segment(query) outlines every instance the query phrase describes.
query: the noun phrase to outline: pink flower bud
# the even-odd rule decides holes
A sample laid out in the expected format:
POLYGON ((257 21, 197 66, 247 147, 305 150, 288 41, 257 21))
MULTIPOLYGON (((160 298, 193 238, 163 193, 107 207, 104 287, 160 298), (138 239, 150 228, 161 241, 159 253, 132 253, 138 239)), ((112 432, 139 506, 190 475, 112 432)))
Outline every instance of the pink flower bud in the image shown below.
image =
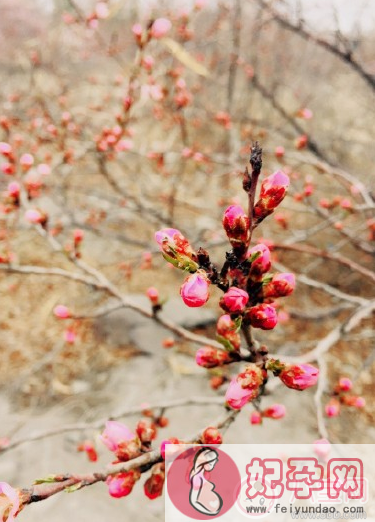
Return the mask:
POLYGON ((219 337, 219 342, 221 342, 225 347, 229 351, 233 350, 238 351, 240 347, 241 341, 240 335, 236 332, 237 328, 236 324, 231 318, 229 314, 226 314, 221 316, 218 320, 217 325, 217 333, 219 337))
POLYGON ((121 139, 116 143, 115 148, 116 152, 122 152, 131 150, 134 146, 134 144, 133 140, 129 139, 121 139))
POLYGON ((218 429, 214 427, 209 427, 204 430, 204 431, 201 438, 202 444, 222 444, 222 439, 223 441, 222 435, 218 429))
POLYGON ((157 434, 157 430, 155 422, 151 418, 146 418, 141 420, 137 423, 136 432, 138 436, 142 443, 149 443, 156 438, 157 434))
POLYGON ((274 275, 271 281, 263 286, 263 297, 271 297, 275 298, 288 296, 294 291, 295 285, 295 278, 294 274, 290 273, 281 273, 274 275))
POLYGON ((285 364, 283 369, 279 375, 280 379, 287 387, 298 390, 304 390, 312 386, 316 385, 318 378, 319 374, 319 370, 313 366, 309 364, 291 365, 293 364, 285 364))
POLYGON ((14 175, 16 170, 14 164, 10 162, 6 162, 2 164, 1 165, 1 170, 4 174, 9 175, 14 175))
POLYGON ((141 24, 137 23, 132 26, 132 30, 133 34, 137 37, 141 37, 143 29, 141 24))
POLYGON ((180 294, 185 304, 190 307, 199 307, 204 305, 207 301, 209 297, 209 286, 210 282, 207 277, 204 271, 198 271, 186 278, 180 289, 180 294))
POLYGON ((73 330, 69 328, 64 332, 64 340, 69 344, 74 344, 76 340, 77 336, 76 332, 73 330))
POLYGON ((248 402, 254 399, 258 396, 260 387, 264 379, 262 371, 259 367, 254 364, 249 364, 242 373, 238 374, 235 378, 233 378, 227 390, 225 397, 227 404, 234 409, 240 409, 248 402))
POLYGON ((298 116, 299 116, 304 119, 311 119, 313 116, 313 111, 308 108, 303 108, 298 112, 298 116))
POLYGON ((366 402, 364 398, 362 397, 345 395, 340 398, 342 403, 348 406, 350 406, 358 408, 362 408, 365 406, 366 402))
POLYGON ((19 162, 23 169, 25 171, 29 170, 34 163, 34 158, 31 154, 25 153, 20 158, 19 162))
POLYGON ((246 319, 248 319, 253 327, 258 328, 265 330, 269 330, 274 328, 277 324, 277 315, 276 311, 274 307, 268 304, 261 304, 250 308, 246 314, 246 319))
POLYGON ((217 326, 216 328, 219 335, 225 336, 228 332, 232 332, 236 330, 236 325, 234 322, 231 318, 229 314, 225 314, 225 315, 220 316, 217 322, 217 326))
POLYGON ((254 398, 254 394, 252 390, 245 389, 241 387, 241 385, 237 381, 235 377, 231 382, 227 390, 225 397, 227 403, 231 408, 236 409, 240 409, 248 402, 254 398))
POLYGON ((308 142, 308 136, 305 134, 303 134, 296 138, 295 143, 295 145, 296 149, 301 150, 305 148, 307 146, 308 142))
POLYGON ((282 146, 277 146, 275 149, 275 156, 278 158, 280 158, 284 156, 285 152, 285 148, 282 146))
POLYGON ((37 169, 38 173, 42 176, 46 176, 50 175, 51 171, 51 167, 47 164, 46 163, 42 163, 38 165, 37 169))
POLYGON ((76 246, 80 243, 81 243, 84 237, 84 231, 80 229, 76 229, 73 231, 73 235, 74 243, 76 246))
POLYGON ((147 497, 152 500, 162 495, 165 478, 165 463, 157 463, 152 469, 152 473, 150 477, 146 481, 144 485, 144 492, 147 497))
POLYGON ((154 287, 149 287, 146 292, 147 296, 150 300, 153 305, 157 305, 159 302, 159 294, 158 290, 154 287))
POLYGON ((223 218, 223 226, 226 233, 230 242, 234 247, 242 244, 247 245, 249 239, 250 229, 250 223, 248 217, 240 205, 231 205, 225 210, 223 218))
POLYGON ((248 252, 247 257, 251 262, 251 266, 250 275, 253 276, 258 277, 269 271, 271 267, 271 254, 269 248, 264 244, 260 243, 251 248, 248 252))
POLYGON ((104 2, 98 2, 95 7, 95 13, 98 19, 104 19, 108 17, 109 15, 109 10, 108 5, 104 2))
POLYGON ((20 184, 17 182, 12 182, 10 183, 9 183, 7 188, 9 196, 10 196, 18 200, 20 193, 20 184))
POLYGON ((107 421, 105 430, 103 432, 100 438, 110 451, 114 452, 117 458, 121 461, 127 461, 138 456, 140 453, 141 444, 139 438, 128 429, 125 425, 120 422, 114 421, 107 421))
POLYGON ((111 476, 106 479, 106 483, 108 486, 108 491, 111 496, 115 498, 120 498, 126 496, 130 494, 134 486, 136 481, 141 477, 140 470, 134 469, 127 472, 121 473, 111 476))
POLYGON ((0 154, 7 156, 12 155, 12 149, 11 145, 5 142, 0 142, 0 154))
POLYGON ((284 405, 282 404, 274 404, 263 411, 263 416, 269 418, 276 419, 280 419, 284 417, 286 413, 286 409, 284 405))
POLYGON ((13 522, 18 511, 20 506, 20 502, 19 497, 17 491, 13 488, 6 482, 0 482, 0 515, 2 516, 1 520, 4 522, 13 522), (5 517, 5 512, 7 514, 5 517))
POLYGON ((183 236, 179 230, 170 228, 166 228, 158 231, 155 234, 155 239, 159 245, 166 260, 178 268, 194 272, 198 269, 198 264, 195 262, 196 258, 196 254, 187 239, 183 236))
MULTIPOLYGON (((165 460, 166 452, 166 446, 171 445, 176 445, 185 444, 182 440, 181 442, 178 438, 172 437, 168 439, 162 441, 160 447, 161 457, 162 455, 163 460, 165 460)), ((178 451, 178 448, 175 449, 178 451)), ((172 448, 168 448, 169 450, 172 448)))
POLYGON ((246 291, 243 290, 236 287, 230 287, 229 289, 220 300, 220 306, 226 311, 231 313, 243 311, 249 299, 249 296, 246 291))
POLYGON ((365 399, 363 397, 359 397, 359 395, 354 402, 354 406, 357 408, 361 408, 365 407, 366 403, 365 399))
POLYGON ((324 459, 328 456, 331 450, 331 445, 327 439, 318 439, 320 440, 316 440, 313 444, 313 449, 317 456, 324 459))
POLYGON ((98 456, 94 445, 91 441, 85 441, 77 447, 78 451, 82 451, 86 452, 88 458, 91 462, 95 462, 98 460, 98 456))
POLYGON ((349 391, 351 390, 353 386, 352 382, 349 378, 343 377, 342 376, 339 380, 339 384, 338 387, 339 391, 349 391))
POLYGON ((71 317, 71 313, 69 309, 66 306, 62 305, 58 305, 54 308, 53 312, 56 317, 60 319, 66 319, 71 317))
POLYGON ((335 417, 339 415, 340 411, 340 404, 336 399, 332 399, 326 404, 325 408, 325 412, 328 417, 335 417))
POLYGON ((133 440, 136 438, 136 435, 131 432, 127 426, 120 422, 116 421, 107 421, 105 429, 100 437, 102 441, 107 447, 110 451, 115 452, 118 450, 120 445, 125 442, 133 440))
POLYGON ((158 39, 163 38, 170 30, 172 26, 170 20, 163 18, 159 18, 154 21, 154 22, 151 27, 150 32, 151 37, 158 39))
POLYGON ((262 415, 260 412, 256 411, 255 411, 251 414, 250 419, 250 423, 253 425, 257 425, 262 424, 262 415))
POLYGON ((264 179, 261 185, 260 198, 254 208, 254 216, 258 218, 264 218, 278 206, 284 198, 289 186, 289 178, 283 171, 276 171, 276 172, 264 179))
POLYGON ((45 217, 39 210, 35 209, 30 209, 26 211, 25 216, 26 221, 27 221, 32 224, 41 224, 45 221, 45 217))
POLYGON ((208 346, 205 346, 198 349, 196 353, 196 362, 199 366, 207 368, 211 368, 215 367, 220 366, 225 363, 230 361, 231 359, 230 355, 226 351, 218 349, 213 348, 208 346))

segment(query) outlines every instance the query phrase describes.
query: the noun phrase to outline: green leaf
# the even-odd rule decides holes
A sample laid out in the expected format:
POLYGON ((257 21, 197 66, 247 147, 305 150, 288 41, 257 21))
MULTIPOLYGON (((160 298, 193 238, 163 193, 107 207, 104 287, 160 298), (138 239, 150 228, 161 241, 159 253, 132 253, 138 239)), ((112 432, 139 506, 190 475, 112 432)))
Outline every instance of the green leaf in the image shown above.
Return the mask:
POLYGON ((234 318, 235 327, 236 325, 235 332, 238 333, 241 328, 242 324, 242 316, 238 316, 238 318, 237 316, 235 320, 234 318))
POLYGON ((57 475, 49 475, 46 477, 41 479, 37 479, 34 481, 34 485, 36 485, 46 483, 53 483, 58 482, 57 477, 57 475))
POLYGON ((78 483, 72 485, 65 488, 64 491, 68 493, 71 493, 76 491, 82 488, 83 486, 82 482, 78 482, 78 483))
POLYGON ((223 336, 217 335, 217 341, 224 346, 224 347, 228 352, 235 351, 235 350, 231 342, 223 336))

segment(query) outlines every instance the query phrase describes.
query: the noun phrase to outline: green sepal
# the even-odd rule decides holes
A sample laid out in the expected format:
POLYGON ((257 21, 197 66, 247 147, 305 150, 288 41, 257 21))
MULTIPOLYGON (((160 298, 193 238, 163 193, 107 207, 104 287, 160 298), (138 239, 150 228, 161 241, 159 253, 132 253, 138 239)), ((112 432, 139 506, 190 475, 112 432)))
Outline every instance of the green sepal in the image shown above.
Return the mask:
POLYGON ((83 486, 82 482, 78 482, 78 483, 72 485, 65 488, 64 491, 68 493, 71 493, 76 491, 82 488, 83 486))
POLYGON ((39 479, 36 479, 33 484, 36 485, 47 483, 52 483, 59 482, 58 477, 57 475, 48 475, 47 477, 39 479))
POLYGON ((236 351, 234 347, 230 341, 224 337, 220 335, 217 335, 217 341, 224 346, 225 350, 229 352, 236 351))

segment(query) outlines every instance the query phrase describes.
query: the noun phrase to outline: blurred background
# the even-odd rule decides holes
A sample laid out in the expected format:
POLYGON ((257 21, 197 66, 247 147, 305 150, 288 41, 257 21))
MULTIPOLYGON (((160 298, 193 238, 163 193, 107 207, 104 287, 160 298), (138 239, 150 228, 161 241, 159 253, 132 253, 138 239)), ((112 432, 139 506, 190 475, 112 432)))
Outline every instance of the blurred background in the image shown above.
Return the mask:
MULTIPOLYGON (((154 241, 154 232, 164 227, 179 228, 195 247, 208 248, 215 263, 222 264, 228 244, 221 226, 222 213, 229 204, 246 204, 241 175, 248 164, 251 143, 258 140, 263 148, 264 175, 281 168, 291 177, 291 188, 281 207, 256 230, 253 239, 271 245, 275 270, 296 272, 298 285, 293 295, 278 305, 279 323, 274 332, 260 332, 256 338, 282 357, 301 357, 319 363, 322 379, 319 388, 301 394, 273 385, 261 404, 285 403, 288 414, 280 421, 266 419, 262 426, 250 426, 251 404, 226 432, 225 442, 312 442, 322 436, 339 443, 367 443, 375 441, 373 391, 374 352, 375 222, 374 216, 375 106, 374 2, 368 1, 267 1, 263 0, 185 1, 0 0, 0 191, 0 289, 1 293, 0 436, 3 447, 35 434, 83 421, 94 425, 20 444, 0 454, 0 478, 16 486, 28 486, 35 478, 55 472, 83 471, 94 467, 76 447, 87 438, 97 443, 101 463, 105 465, 111 457, 97 438, 100 421, 127 408, 192 397, 208 398, 208 404, 181 406, 166 411, 170 425, 160 431, 158 441, 169 436, 183 437, 205 427, 219 415, 226 385, 214 391, 210 383, 216 374, 195 366, 194 353, 197 347, 148 319, 151 308, 145 292, 152 285, 166 302, 164 316, 181 327, 214 338, 220 292, 216 289, 204 310, 187 310, 178 297, 184 274, 166 265, 154 241), (340 377, 349 377, 353 383, 353 396, 362 396, 367 404, 362 409, 341 403, 339 415, 328 418, 325 411, 340 377), (172 22, 165 34, 152 34, 152 22, 160 17, 172 22), (52 312, 57 305, 67 306, 71 317, 61 320, 52 312)), ((110 500, 105 487, 96 485, 68 497, 61 495, 29 507, 20 517, 33 522, 43 515, 54 521, 64 520, 74 510, 82 521, 137 514, 144 497, 140 484, 128 499, 110 500)), ((163 520, 163 498, 147 504, 146 520, 163 520)), ((124 420, 131 428, 139 414, 124 420)), ((223 383, 234 369, 222 370, 223 383)))

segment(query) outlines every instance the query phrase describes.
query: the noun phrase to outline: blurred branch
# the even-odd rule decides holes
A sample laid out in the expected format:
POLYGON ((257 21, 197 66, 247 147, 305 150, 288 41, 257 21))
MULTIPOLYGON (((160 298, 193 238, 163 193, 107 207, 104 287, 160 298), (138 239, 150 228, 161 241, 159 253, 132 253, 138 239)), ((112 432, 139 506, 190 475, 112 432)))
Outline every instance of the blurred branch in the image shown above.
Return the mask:
POLYGON ((335 261, 344 266, 346 266, 352 270, 357 272, 361 274, 375 283, 375 272, 368 269, 346 257, 342 255, 336 254, 307 245, 287 244, 280 243, 276 243, 272 246, 276 249, 289 250, 304 253, 314 256, 335 261))
POLYGON ((303 127, 297 122, 293 116, 289 115, 282 105, 277 101, 273 93, 268 90, 265 85, 260 82, 258 77, 256 75, 251 79, 250 83, 263 97, 270 102, 272 106, 280 116, 289 123, 290 126, 300 135, 306 135, 308 139, 306 147, 312 152, 319 158, 327 162, 328 160, 327 156, 320 148, 310 135, 308 135, 303 127))
POLYGON ((372 300, 357 308, 357 309, 346 321, 336 327, 320 340, 315 348, 297 358, 300 363, 316 361, 331 348, 342 338, 361 323, 365 319, 371 316, 371 315, 375 310, 375 300, 372 300))
POLYGON ((26 443, 32 442, 58 435, 75 431, 94 430, 98 430, 104 427, 107 420, 114 420, 133 415, 141 414, 145 409, 150 410, 155 410, 160 409, 165 410, 173 409, 178 407, 216 405, 223 406, 223 397, 195 397, 193 396, 187 399, 179 399, 168 401, 162 401, 158 403, 144 405, 141 407, 135 407, 125 408, 109 416, 93 422, 68 424, 64 426, 60 426, 31 434, 21 438, 11 441, 9 445, 0 449, 0 454, 15 448, 26 443))
POLYGON ((257 0, 258 4, 270 12, 274 20, 284 28, 298 35, 304 39, 313 42, 337 57, 343 62, 347 64, 353 70, 364 80, 371 89, 371 90, 375 92, 375 76, 367 72, 362 65, 353 55, 352 49, 349 49, 347 45, 342 49, 337 45, 330 42, 310 32, 304 25, 302 20, 299 20, 297 24, 292 23, 289 19, 279 13, 266 0, 257 0))

